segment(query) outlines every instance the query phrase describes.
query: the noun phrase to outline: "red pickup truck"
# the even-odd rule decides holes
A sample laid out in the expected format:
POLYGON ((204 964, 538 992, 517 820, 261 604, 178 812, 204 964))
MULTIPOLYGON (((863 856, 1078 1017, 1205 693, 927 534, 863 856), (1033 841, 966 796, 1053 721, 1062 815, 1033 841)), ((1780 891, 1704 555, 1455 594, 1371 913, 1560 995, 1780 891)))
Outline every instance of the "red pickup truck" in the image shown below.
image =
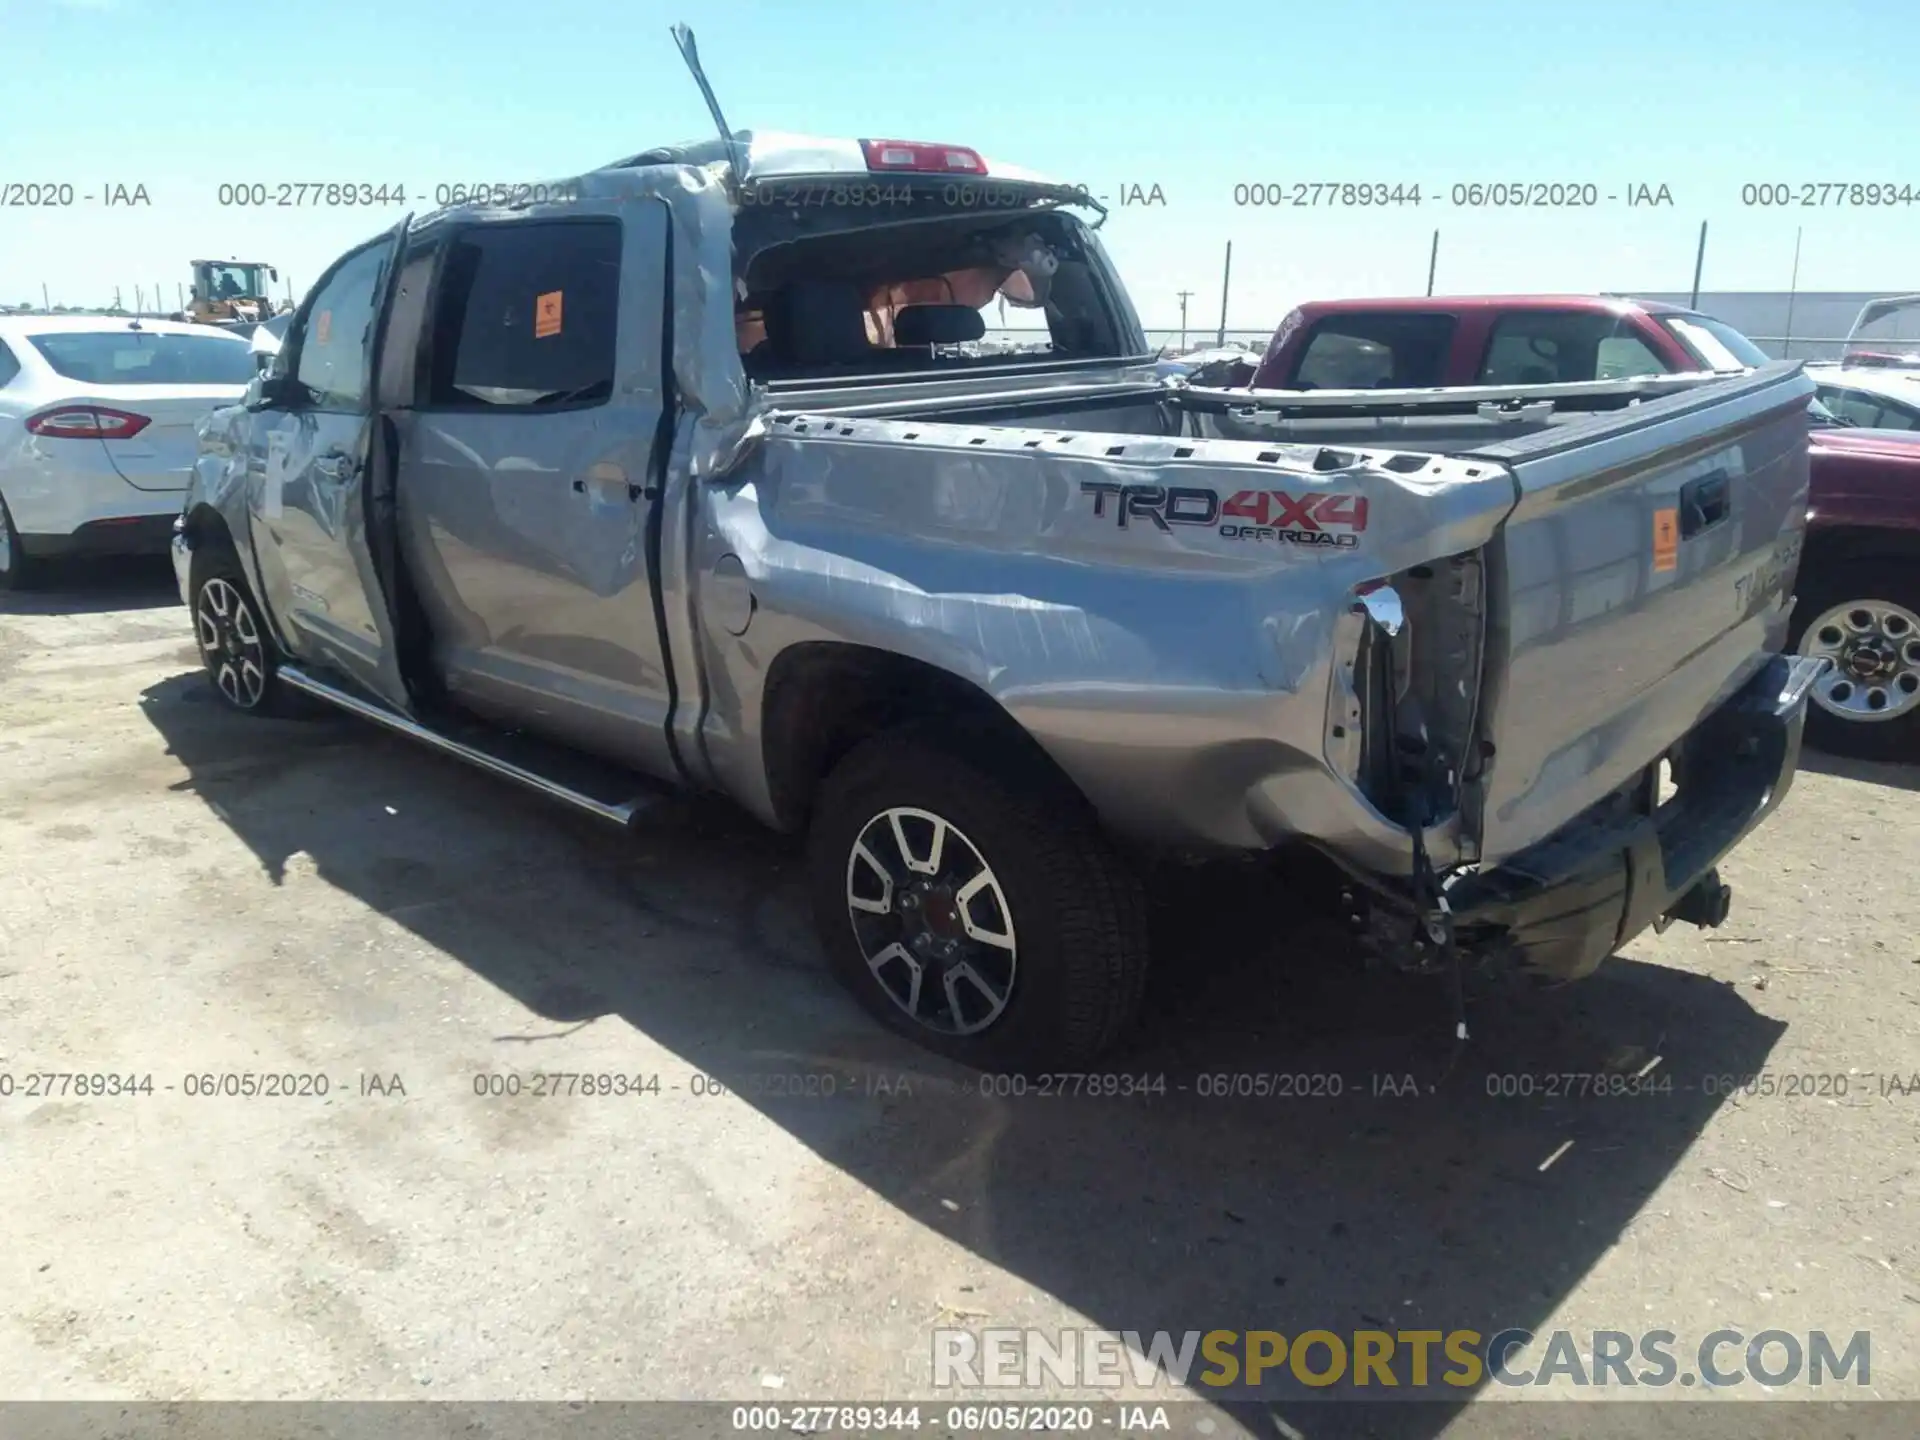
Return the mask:
MULTIPOLYGON (((1580 383, 1674 372, 1740 369, 1769 362, 1766 354, 1735 329, 1704 314, 1658 302, 1580 295, 1517 295, 1321 301, 1299 306, 1282 321, 1250 380, 1260 390, 1358 390, 1580 383)), ((1837 663, 1816 686, 1806 729, 1810 742, 1833 753, 1884 759, 1920 759, 1920 432, 1847 428, 1816 402, 1812 412, 1809 532, 1800 567, 1792 642, 1802 653, 1831 655, 1837 663)), ((1244 372, 1225 383, 1247 384, 1244 372)))

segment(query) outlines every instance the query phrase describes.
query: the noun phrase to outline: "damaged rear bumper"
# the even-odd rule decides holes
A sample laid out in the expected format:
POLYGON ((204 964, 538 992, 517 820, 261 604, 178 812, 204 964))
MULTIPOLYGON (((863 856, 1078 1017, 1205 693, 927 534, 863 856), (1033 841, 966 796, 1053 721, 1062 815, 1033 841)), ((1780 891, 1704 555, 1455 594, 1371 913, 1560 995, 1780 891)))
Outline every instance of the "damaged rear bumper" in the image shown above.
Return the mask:
POLYGON ((1578 979, 1644 931, 1678 920, 1713 927, 1725 919, 1730 893, 1714 868, 1786 796, 1798 765, 1808 692, 1829 662, 1818 658, 1775 656, 1750 683, 1682 740, 1669 757, 1678 793, 1656 807, 1655 772, 1647 774, 1639 801, 1628 809, 1575 824, 1492 870, 1464 875, 1446 890, 1458 945, 1466 953, 1494 951, 1552 979, 1578 979))

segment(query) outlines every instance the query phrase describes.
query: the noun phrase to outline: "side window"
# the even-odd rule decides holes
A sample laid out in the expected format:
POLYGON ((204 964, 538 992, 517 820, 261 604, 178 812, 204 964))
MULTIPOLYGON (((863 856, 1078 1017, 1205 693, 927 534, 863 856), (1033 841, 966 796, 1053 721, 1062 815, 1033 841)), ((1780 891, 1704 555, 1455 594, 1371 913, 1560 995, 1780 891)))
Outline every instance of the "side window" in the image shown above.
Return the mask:
POLYGON ((1456 322, 1449 315, 1378 313, 1369 315, 1329 316, 1314 325, 1292 383, 1302 389, 1424 388, 1444 384, 1445 364, 1456 322))
POLYGON ((1667 368, 1649 346, 1624 328, 1625 322, 1608 313, 1538 311, 1502 315, 1495 323, 1477 381, 1488 385, 1522 385, 1589 382, 1664 373, 1667 368))
POLYGON ((1309 340, 1298 367, 1296 382, 1300 389, 1371 389, 1389 383, 1393 368, 1392 350, 1380 342, 1323 328, 1309 340))
POLYGON ((1882 409, 1879 424, 1880 428, 1909 430, 1920 428, 1920 413, 1908 406, 1893 404, 1889 404, 1882 409))
POLYGON ((1881 407, 1877 401, 1858 391, 1821 387, 1816 394, 1847 425, 1868 428, 1877 428, 1882 424, 1881 407))
POLYGON ((370 383, 370 355, 375 319, 392 246, 385 240, 349 257, 314 296, 308 308, 298 345, 295 378, 307 393, 307 405, 320 410, 357 411, 368 407, 370 383))
POLYGON ((432 330, 427 405, 436 408, 529 408, 605 402, 613 393, 619 314, 622 225, 611 219, 514 222, 477 226, 455 237, 447 249, 432 330))
POLYGON ((1663 374, 1667 368, 1658 355, 1636 335, 1614 335, 1598 341, 1595 379, 1603 380, 1620 379, 1663 374))
POLYGON ((1557 360, 1557 345, 1550 339, 1526 332, 1508 319, 1497 324, 1477 379, 1480 384, 1535 384, 1556 383, 1560 378, 1557 360))
POLYGON ((4 342, 0 342, 0 389, 4 389, 20 372, 22 367, 4 342))

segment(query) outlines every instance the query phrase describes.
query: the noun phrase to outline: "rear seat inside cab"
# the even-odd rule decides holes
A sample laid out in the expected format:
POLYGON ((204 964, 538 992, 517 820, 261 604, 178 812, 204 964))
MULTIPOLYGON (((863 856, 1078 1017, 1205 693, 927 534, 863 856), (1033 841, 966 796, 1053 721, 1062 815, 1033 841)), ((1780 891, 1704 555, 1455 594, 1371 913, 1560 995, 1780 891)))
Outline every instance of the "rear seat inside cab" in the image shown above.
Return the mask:
POLYGON ((894 316, 894 339, 897 347, 920 347, 971 342, 985 338, 985 322, 980 312, 968 306, 923 304, 903 307, 894 316))
POLYGON ((854 282, 830 280, 793 281, 772 296, 763 312, 767 339, 749 358, 755 360, 750 373, 771 375, 826 371, 858 366, 871 357, 873 349, 867 337, 864 293, 854 282))
POLYGON ((755 378, 880 371, 908 368, 931 361, 931 346, 983 339, 986 324, 978 311, 961 305, 916 305, 904 307, 894 315, 895 348, 876 347, 868 340, 865 292, 857 283, 837 280, 802 280, 791 282, 767 300, 763 313, 766 338, 745 357, 746 373, 755 378))

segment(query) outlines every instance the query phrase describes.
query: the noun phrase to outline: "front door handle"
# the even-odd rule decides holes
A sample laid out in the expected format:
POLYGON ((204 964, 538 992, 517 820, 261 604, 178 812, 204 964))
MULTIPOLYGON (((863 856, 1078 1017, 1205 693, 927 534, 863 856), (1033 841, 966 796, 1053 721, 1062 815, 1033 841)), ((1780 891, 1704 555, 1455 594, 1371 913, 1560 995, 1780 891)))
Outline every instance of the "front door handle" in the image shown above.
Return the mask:
POLYGON ((642 492, 642 486, 630 483, 626 472, 618 466, 610 463, 603 463, 589 469, 584 476, 572 479, 571 488, 575 493, 589 495, 597 504, 610 505, 639 499, 642 492))

